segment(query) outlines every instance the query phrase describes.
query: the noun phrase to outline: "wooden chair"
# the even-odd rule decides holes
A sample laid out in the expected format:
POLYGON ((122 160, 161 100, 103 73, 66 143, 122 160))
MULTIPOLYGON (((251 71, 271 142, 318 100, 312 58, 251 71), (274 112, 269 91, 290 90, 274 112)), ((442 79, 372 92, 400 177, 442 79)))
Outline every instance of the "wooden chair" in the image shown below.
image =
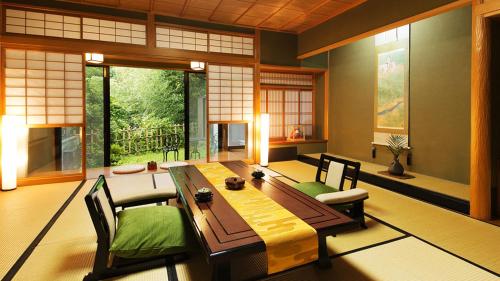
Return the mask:
POLYGON ((163 149, 163 162, 169 161, 168 160, 168 154, 169 152, 173 152, 175 161, 178 161, 179 155, 179 149, 181 140, 179 135, 177 134, 170 134, 165 136, 165 145, 163 149))
POLYGON ((184 217, 185 213, 179 208, 168 206, 153 206, 129 209, 116 213, 112 198, 103 176, 99 178, 85 197, 85 201, 97 235, 97 248, 92 272, 85 276, 84 280, 98 280, 163 266, 167 263, 173 263, 188 258, 187 252, 190 246, 195 240, 191 238, 192 230, 184 217), (154 240, 150 244, 147 237, 154 240))
POLYGON ((324 154, 321 155, 316 175, 316 182, 311 182, 299 183, 295 185, 295 188, 312 197, 344 213, 360 223, 361 227, 366 228, 364 216, 364 200, 368 199, 368 191, 356 187, 361 165, 360 163, 324 154), (347 179, 351 182, 348 190, 344 188, 347 179), (322 174, 326 171, 326 175, 323 180, 322 174))

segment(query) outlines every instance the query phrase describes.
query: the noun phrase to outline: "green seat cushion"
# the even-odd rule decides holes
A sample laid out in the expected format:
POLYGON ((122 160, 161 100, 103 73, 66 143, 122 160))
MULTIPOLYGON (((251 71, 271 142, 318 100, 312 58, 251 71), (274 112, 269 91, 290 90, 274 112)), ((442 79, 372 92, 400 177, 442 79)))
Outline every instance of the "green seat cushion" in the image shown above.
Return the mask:
POLYGON ((192 231, 184 211, 178 208, 169 206, 151 206, 124 210, 118 213, 118 226, 116 235, 110 248, 110 252, 119 257, 126 258, 142 258, 182 253, 187 251, 194 242, 192 231))
POLYGON ((337 192, 338 190, 329 186, 326 185, 319 182, 306 182, 302 183, 298 183, 293 187, 313 198, 315 198, 317 195, 326 193, 337 192))

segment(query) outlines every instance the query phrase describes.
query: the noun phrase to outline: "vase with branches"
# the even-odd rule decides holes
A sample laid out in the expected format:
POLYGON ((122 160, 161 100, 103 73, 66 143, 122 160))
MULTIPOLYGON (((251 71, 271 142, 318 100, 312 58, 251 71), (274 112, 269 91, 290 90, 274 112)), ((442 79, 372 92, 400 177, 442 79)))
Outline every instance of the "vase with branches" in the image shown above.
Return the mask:
POLYGON ((388 146, 387 147, 389 150, 393 155, 393 161, 389 167, 388 172, 391 174, 400 176, 404 174, 404 168, 399 161, 399 155, 405 150, 406 144, 406 136, 402 135, 396 135, 392 134, 388 137, 387 142, 388 146))

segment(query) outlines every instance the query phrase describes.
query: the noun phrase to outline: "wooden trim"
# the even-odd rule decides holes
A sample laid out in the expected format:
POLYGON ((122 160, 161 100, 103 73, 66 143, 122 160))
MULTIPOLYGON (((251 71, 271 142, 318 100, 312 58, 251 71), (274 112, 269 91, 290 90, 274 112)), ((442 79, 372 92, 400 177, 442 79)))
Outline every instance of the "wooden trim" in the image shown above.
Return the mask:
POLYGON ((302 67, 288 66, 274 65, 264 64, 260 64, 260 67, 263 72, 276 72, 285 73, 304 74, 325 73, 329 69, 319 68, 302 67))
POLYGON ((477 15, 481 15, 484 17, 492 17, 500 14, 500 0, 488 0, 488 1, 480 3, 476 5, 474 5, 474 13, 477 15))
POLYGON ((245 65, 253 65, 255 62, 255 56, 235 55, 231 55, 220 53, 209 53, 166 48, 148 48, 145 46, 86 40, 67 39, 22 35, 9 35, 2 35, 2 45, 8 48, 19 48, 40 49, 42 48, 60 52, 97 52, 106 55, 111 55, 115 58, 144 61, 159 62, 171 61, 188 63, 192 60, 196 60, 217 63, 222 62, 230 64, 245 65))
POLYGON ((280 145, 287 144, 291 145, 304 144, 324 143, 326 143, 329 141, 323 139, 307 139, 303 141, 295 141, 277 140, 272 140, 270 141, 270 145, 280 145))
POLYGON ((112 16, 104 14, 83 12, 60 9, 49 7, 33 6, 25 4, 7 3, 3 5, 5 8, 18 9, 29 11, 45 13, 56 13, 59 15, 63 15, 83 18, 86 17, 113 21, 117 21, 136 24, 142 24, 146 25, 148 21, 144 20, 131 18, 126 17, 112 16))
POLYGON ((74 174, 62 175, 63 174, 47 176, 33 177, 18 179, 17 181, 19 186, 37 185, 44 184, 55 183, 59 183, 73 181, 80 181, 85 179, 84 173, 83 172, 78 174, 74 174))
POLYGON ((156 32, 155 15, 152 13, 148 13, 148 19, 146 27, 146 46, 149 48, 156 48, 156 32))
POLYGON ((393 29, 400 26, 409 24, 455 9, 470 5, 472 0, 458 0, 439 7, 422 13, 402 20, 397 21, 393 23, 354 36, 328 45, 314 50, 308 51, 304 53, 297 56, 297 59, 301 60, 330 50, 335 49, 340 47, 360 40, 368 37, 373 36, 379 33, 393 29))
POLYGON ((86 128, 87 122, 86 114, 87 116, 86 107, 86 91, 87 87, 86 82, 86 71, 85 58, 85 54, 82 54, 82 103, 83 103, 82 107, 83 112, 82 113, 83 123, 80 130, 81 134, 81 143, 82 147, 81 151, 82 155, 81 162, 81 167, 82 171, 83 179, 85 179, 87 174, 86 159, 86 128))
MULTIPOLYGON (((323 131, 323 139, 328 140, 329 138, 329 122, 330 106, 329 102, 330 82, 330 73, 328 69, 323 75, 324 79, 324 110, 323 131)), ((330 62, 330 56, 328 52, 328 65, 330 62)))
POLYGON ((266 84, 260 84, 260 85, 262 89, 271 90, 290 90, 294 89, 299 90, 309 90, 314 91, 314 86, 309 86, 291 85, 284 85, 266 84))
POLYGON ((255 35, 247 33, 242 33, 236 32, 226 31, 215 29, 204 28, 200 27, 183 25, 170 23, 155 21, 155 25, 161 27, 168 27, 176 29, 180 29, 190 31, 199 32, 203 32, 209 34, 211 33, 214 34, 228 35, 244 37, 249 38, 255 38, 255 35))
POLYGON ((471 89, 471 134, 470 179, 470 215, 474 218, 488 221, 491 217, 491 186, 492 182, 491 143, 491 112, 490 101, 491 97, 490 80, 491 48, 491 24, 489 19, 477 13, 475 7, 482 4, 482 0, 473 0, 472 32, 471 89))

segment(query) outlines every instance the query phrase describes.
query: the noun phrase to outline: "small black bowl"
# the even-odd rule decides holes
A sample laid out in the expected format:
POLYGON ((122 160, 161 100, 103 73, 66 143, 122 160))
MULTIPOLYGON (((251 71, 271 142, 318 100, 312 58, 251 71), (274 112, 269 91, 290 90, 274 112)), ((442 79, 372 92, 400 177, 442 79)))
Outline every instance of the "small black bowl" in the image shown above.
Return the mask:
POLYGON ((197 202, 207 202, 212 200, 213 196, 213 194, 210 188, 200 188, 199 190, 198 188, 196 195, 195 193, 195 198, 197 202))
POLYGON ((258 179, 260 179, 264 177, 265 175, 265 173, 261 170, 254 170, 256 171, 252 172, 252 174, 251 174, 253 178, 258 179))

